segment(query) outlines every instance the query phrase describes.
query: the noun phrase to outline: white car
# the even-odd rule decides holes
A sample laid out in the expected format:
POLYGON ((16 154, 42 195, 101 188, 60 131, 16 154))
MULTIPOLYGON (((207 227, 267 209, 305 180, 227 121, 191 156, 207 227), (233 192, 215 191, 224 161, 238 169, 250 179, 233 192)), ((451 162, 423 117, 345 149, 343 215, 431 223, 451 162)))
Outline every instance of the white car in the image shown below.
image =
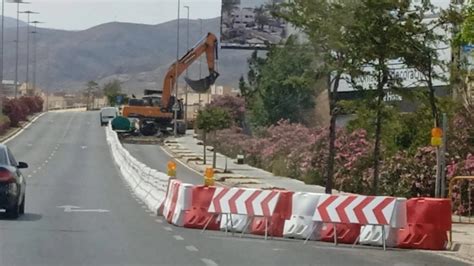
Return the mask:
POLYGON ((106 108, 102 108, 100 112, 100 120, 101 126, 103 126, 108 125, 109 121, 113 120, 114 118, 118 116, 118 109, 114 107, 104 107, 106 108))

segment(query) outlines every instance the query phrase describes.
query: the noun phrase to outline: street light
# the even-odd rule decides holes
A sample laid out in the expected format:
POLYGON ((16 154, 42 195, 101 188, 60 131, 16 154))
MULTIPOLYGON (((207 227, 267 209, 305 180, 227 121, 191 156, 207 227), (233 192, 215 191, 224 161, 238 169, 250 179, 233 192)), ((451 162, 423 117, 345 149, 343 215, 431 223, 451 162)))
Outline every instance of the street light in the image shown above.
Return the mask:
POLYGON ((20 22, 19 18, 20 10, 20 4, 28 4, 28 2, 24 2, 23 0, 9 0, 8 2, 17 4, 17 17, 16 36, 16 50, 15 54, 16 59, 15 66, 15 98, 17 98, 18 88, 18 74, 19 54, 19 26, 20 22))
MULTIPOLYGON (((180 9, 181 7, 180 0, 178 0, 177 21, 177 45, 175 69, 175 101, 174 105, 178 105, 178 69, 179 54, 180 34, 180 9)), ((173 132, 175 137, 177 136, 177 128, 178 110, 173 105, 174 117, 174 128, 173 132)))
MULTIPOLYGON (((188 118, 187 120, 188 108, 188 84, 186 84, 185 87, 185 96, 184 115, 184 121, 185 127, 187 130, 187 126, 188 118)), ((185 6, 183 7, 187 9, 187 35, 186 42, 187 44, 186 51, 189 51, 189 34, 190 16, 190 8, 189 6, 185 6)), ((188 77, 188 67, 186 70, 186 77, 188 77)))
POLYGON ((37 54, 37 35, 38 33, 37 28, 37 24, 40 24, 44 22, 37 21, 33 21, 32 24, 34 24, 34 30, 30 33, 34 34, 33 37, 33 90, 36 90, 36 80, 37 54))
POLYGON ((0 55, 1 59, 0 66, 0 110, 3 110, 3 93, 4 91, 3 87, 4 71, 4 34, 5 8, 5 0, 2 0, 2 17, 1 22, 2 20, 1 31, 1 36, 0 55))
POLYGON ((29 84, 29 60, 30 42, 30 37, 29 39, 30 33, 30 16, 33 14, 39 14, 38 12, 34 12, 29 10, 28 11, 24 11, 19 13, 26 14, 27 14, 27 51, 26 55, 27 59, 26 68, 26 84, 28 90, 29 84))
MULTIPOLYGON (((202 76, 202 57, 200 57, 199 60, 199 80, 201 80, 202 76)), ((199 19, 200 23, 200 36, 204 35, 203 34, 203 23, 202 19, 199 19)), ((199 91, 198 97, 198 101, 199 105, 198 106, 198 110, 202 109, 201 108, 201 94, 199 91)))

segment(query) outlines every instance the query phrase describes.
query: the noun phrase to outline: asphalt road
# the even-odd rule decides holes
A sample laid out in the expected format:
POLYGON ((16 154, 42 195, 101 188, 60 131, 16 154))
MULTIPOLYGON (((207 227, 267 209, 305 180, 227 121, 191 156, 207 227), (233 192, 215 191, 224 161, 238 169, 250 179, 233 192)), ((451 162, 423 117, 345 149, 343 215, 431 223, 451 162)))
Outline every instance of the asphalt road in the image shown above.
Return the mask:
MULTIPOLYGON (((123 182, 113 162, 106 142, 104 129, 99 126, 97 112, 68 112, 64 113, 48 113, 8 144, 19 160, 28 162, 31 167, 23 172, 27 179, 26 214, 18 220, 10 220, 0 216, 0 265, 191 265, 385 265, 462 265, 461 263, 432 254, 409 250, 390 250, 385 252, 377 248, 371 248, 340 246, 336 247, 328 243, 314 242, 303 245, 302 241, 277 239, 266 241, 259 237, 249 236, 241 238, 228 236, 220 232, 204 232, 176 227, 166 224, 163 220, 146 211, 144 206, 135 199, 123 182), (78 208, 57 206, 77 206, 78 208)), ((156 156, 154 160, 166 160, 166 155, 156 156)))
MULTIPOLYGON (((130 153, 134 157, 148 166, 162 172, 167 173, 167 162, 174 159, 172 157, 163 151, 159 145, 151 145, 129 144, 125 144, 124 146, 130 153)), ((203 184, 203 176, 197 172, 184 166, 178 162, 177 165, 177 177, 184 182, 192 184, 203 184)))

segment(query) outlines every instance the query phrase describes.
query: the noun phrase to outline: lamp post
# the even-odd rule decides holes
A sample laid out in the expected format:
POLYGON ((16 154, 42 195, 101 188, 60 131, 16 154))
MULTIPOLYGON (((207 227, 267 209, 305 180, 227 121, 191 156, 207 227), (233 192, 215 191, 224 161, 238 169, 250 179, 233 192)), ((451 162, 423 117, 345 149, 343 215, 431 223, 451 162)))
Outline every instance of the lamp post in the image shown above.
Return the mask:
POLYGON ((16 36, 16 46, 15 59, 16 57, 15 66, 15 85, 14 83, 15 89, 15 98, 17 98, 18 88, 18 74, 19 54, 19 26, 20 22, 19 20, 20 8, 20 4, 27 4, 27 2, 25 2, 22 0, 10 0, 10 2, 18 4, 17 5, 17 17, 16 36))
MULTIPOLYGON (((202 56, 199 60, 199 81, 202 77, 202 56)), ((200 36, 202 36, 203 32, 203 24, 202 19, 199 19, 200 23, 200 36)), ((198 110, 202 109, 201 108, 201 93, 199 93, 198 96, 198 101, 199 105, 198 106, 198 110)))
POLYGON ((35 12, 29 10, 21 12, 19 12, 23 14, 27 14, 27 40, 26 65, 26 76, 25 83, 26 81, 27 90, 29 87, 29 60, 30 42, 30 16, 33 14, 40 14, 37 12, 35 12))
POLYGON ((5 26, 4 24, 5 18, 4 20, 5 14, 5 0, 2 0, 2 17, 1 22, 2 20, 1 31, 1 37, 0 54, 1 60, 0 58, 1 63, 0 64, 0 110, 3 110, 3 94, 4 92, 3 88, 4 71, 4 30, 5 26))
MULTIPOLYGON (((185 95, 184 114, 184 121, 185 127, 187 130, 187 126, 188 118, 187 120, 188 110, 188 84, 186 84, 185 87, 185 95)), ((187 9, 187 32, 186 42, 187 44, 186 49, 188 52, 189 48, 189 34, 190 12, 190 8, 189 6, 185 6, 183 7, 187 9)), ((188 77, 189 72, 187 68, 186 71, 186 77, 188 77)))
MULTIPOLYGON (((180 0, 178 0, 177 21, 177 42, 176 53, 175 74, 175 85, 174 83, 175 89, 175 101, 174 105, 178 105, 178 68, 179 54, 180 34, 180 9, 181 7, 180 0)), ((173 132, 175 137, 177 136, 177 130, 178 108, 174 108, 177 106, 173 106, 174 116, 174 128, 173 132)))
POLYGON ((32 21, 34 22, 30 22, 34 25, 34 30, 30 33, 34 34, 33 37, 33 82, 33 89, 36 90, 36 84, 37 58, 37 36, 38 32, 37 28, 37 24, 41 24, 43 22, 37 21, 32 21))

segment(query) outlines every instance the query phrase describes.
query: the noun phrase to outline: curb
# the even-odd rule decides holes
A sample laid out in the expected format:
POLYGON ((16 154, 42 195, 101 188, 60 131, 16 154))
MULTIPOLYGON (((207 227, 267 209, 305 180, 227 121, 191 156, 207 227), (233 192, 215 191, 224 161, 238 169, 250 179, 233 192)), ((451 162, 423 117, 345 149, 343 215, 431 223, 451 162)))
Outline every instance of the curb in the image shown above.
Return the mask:
POLYGON ((36 114, 31 118, 31 119, 19 127, 15 128, 14 130, 10 132, 6 135, 2 136, 0 136, 0 143, 4 144, 8 142, 13 139, 25 129, 27 128, 38 119, 46 113, 47 112, 41 112, 36 114))

